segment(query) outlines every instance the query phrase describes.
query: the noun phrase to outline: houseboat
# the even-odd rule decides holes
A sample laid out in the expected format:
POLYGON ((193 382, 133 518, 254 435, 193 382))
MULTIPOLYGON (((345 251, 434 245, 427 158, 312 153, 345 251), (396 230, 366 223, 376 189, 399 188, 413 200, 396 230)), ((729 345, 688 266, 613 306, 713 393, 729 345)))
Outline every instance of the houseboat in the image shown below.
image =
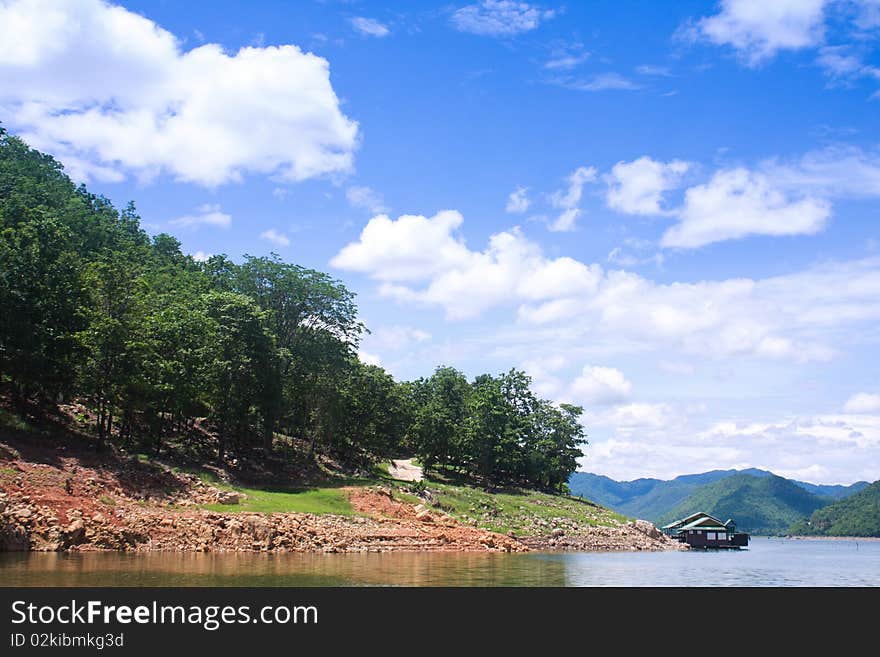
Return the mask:
POLYGON ((736 526, 733 519, 723 523, 718 519, 704 512, 698 512, 662 527, 663 533, 694 548, 707 549, 739 549, 749 546, 749 534, 736 531, 736 526))

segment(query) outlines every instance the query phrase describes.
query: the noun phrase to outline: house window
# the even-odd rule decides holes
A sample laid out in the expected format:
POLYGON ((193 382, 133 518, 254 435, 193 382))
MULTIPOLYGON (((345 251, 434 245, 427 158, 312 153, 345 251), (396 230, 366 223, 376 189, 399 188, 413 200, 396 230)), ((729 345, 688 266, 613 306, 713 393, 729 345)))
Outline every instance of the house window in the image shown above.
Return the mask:
POLYGON ((718 540, 721 541, 726 541, 727 539, 727 534, 723 532, 719 532, 718 535, 718 540))
POLYGON ((715 540, 716 538, 716 533, 714 532, 708 532, 707 537, 708 540, 715 540))

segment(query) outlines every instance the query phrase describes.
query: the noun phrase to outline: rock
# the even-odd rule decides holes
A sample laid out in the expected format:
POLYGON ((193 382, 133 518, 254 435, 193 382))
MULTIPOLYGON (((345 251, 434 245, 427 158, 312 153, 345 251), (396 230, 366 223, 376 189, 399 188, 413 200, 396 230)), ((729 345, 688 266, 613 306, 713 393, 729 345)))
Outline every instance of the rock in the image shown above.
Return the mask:
POLYGON ((76 519, 70 522, 64 531, 64 544, 68 547, 82 543, 85 537, 85 528, 82 519, 76 519))
POLYGON ((550 535, 554 537, 554 538, 558 538, 564 536, 565 532, 563 529, 557 527, 552 530, 550 535))
POLYGON ((422 522, 434 522, 433 516, 426 510, 422 510, 416 514, 416 519, 422 522))
POLYGON ((664 535, 662 533, 655 525, 645 520, 638 519, 633 524, 634 528, 649 537, 655 540, 662 540, 664 535))
POLYGON ((244 495, 235 491, 219 491, 217 495, 217 502, 224 505, 234 505, 239 504, 244 497, 244 495))

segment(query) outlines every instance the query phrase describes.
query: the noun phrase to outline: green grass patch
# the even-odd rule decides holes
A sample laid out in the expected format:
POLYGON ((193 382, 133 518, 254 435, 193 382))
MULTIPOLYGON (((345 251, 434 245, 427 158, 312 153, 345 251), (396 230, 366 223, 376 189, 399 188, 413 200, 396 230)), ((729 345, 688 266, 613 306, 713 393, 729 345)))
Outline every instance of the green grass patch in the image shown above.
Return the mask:
MULTIPOLYGON (((434 507, 445 512, 459 520, 489 530, 504 533, 512 531, 520 536, 543 535, 558 526, 568 531, 594 526, 612 526, 628 521, 627 517, 591 503, 581 498, 564 495, 554 495, 528 490, 511 490, 492 493, 476 488, 446 484, 430 481, 427 487, 434 497, 434 507)), ((412 496, 397 492, 395 496, 407 502, 412 496)))
POLYGON ((268 490, 223 486, 223 488, 243 493, 248 496, 236 505, 212 504, 203 507, 210 510, 221 512, 286 513, 290 512, 322 514, 354 515, 353 510, 345 492, 339 488, 318 488, 299 490, 268 490))
POLYGON ((9 475, 17 475, 19 471, 14 468, 8 467, 3 467, 1 468, 0 469, 0 474, 9 475))
POLYGON ((102 495, 98 498, 100 502, 108 506, 115 507, 116 503, 115 499, 107 495, 102 495))

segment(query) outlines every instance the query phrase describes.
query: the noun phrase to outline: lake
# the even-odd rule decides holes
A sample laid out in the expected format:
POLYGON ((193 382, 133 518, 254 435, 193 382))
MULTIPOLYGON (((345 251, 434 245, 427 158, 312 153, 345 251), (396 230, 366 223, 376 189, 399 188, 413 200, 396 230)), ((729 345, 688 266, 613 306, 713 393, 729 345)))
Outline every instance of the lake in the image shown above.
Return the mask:
POLYGON ((512 554, 468 553, 300 554, 108 553, 0 553, 0 583, 5 586, 355 586, 367 585, 437 586, 880 586, 880 540, 811 540, 754 538, 749 550, 706 552, 548 553, 512 554))

